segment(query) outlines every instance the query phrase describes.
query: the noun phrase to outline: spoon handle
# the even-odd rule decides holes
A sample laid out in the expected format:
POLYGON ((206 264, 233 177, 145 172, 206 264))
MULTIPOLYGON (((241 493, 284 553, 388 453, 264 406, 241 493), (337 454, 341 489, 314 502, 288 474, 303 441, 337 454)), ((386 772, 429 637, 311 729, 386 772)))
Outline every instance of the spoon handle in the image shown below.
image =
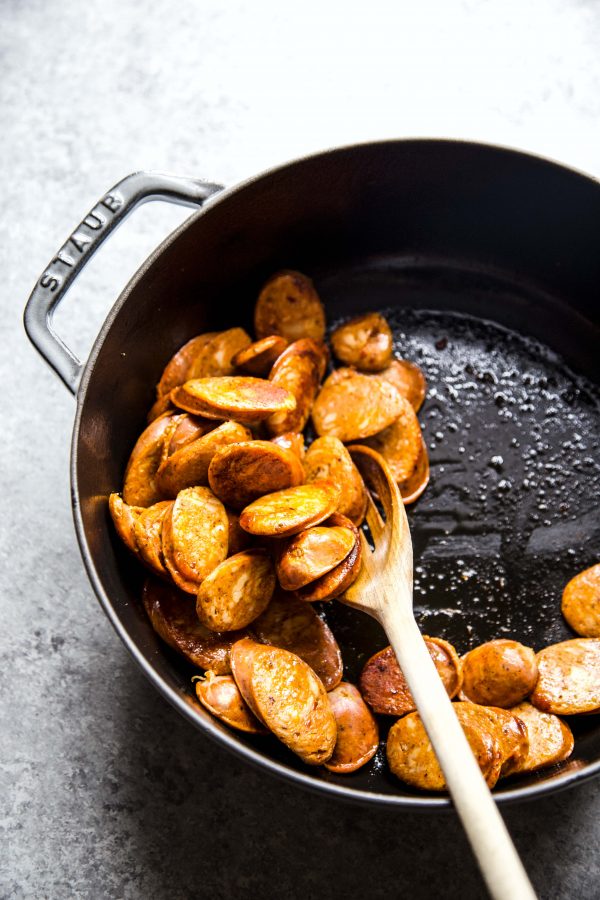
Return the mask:
POLYGON ((380 611, 380 620, 386 632, 410 690, 443 772, 452 800, 464 827, 491 897, 495 900, 534 900, 536 896, 503 820, 488 788, 458 720, 413 616, 404 612, 397 605, 389 603, 380 611))

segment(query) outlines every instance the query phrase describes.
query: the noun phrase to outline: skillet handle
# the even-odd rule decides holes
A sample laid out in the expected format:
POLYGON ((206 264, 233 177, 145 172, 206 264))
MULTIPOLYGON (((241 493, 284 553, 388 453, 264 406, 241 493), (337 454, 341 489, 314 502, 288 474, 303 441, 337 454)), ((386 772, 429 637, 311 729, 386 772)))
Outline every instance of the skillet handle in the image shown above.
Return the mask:
POLYGON ((57 374, 72 393, 76 393, 84 365, 64 343, 52 327, 53 313, 76 278, 103 242, 135 208, 147 201, 158 199, 193 207, 200 206, 211 196, 220 190, 221 186, 196 179, 156 173, 138 172, 126 177, 104 195, 74 230, 41 275, 28 300, 24 313, 24 324, 28 337, 48 364, 57 374))

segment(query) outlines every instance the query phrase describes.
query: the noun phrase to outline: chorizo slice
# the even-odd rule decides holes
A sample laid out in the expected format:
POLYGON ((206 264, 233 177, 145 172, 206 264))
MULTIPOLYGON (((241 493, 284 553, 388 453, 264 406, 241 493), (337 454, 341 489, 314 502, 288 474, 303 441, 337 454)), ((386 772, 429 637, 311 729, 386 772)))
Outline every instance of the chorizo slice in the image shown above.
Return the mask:
POLYGON ((406 482, 415 471, 419 457, 422 451, 423 441, 419 422, 413 408, 405 398, 400 397, 401 408, 398 416, 393 423, 379 433, 363 440, 365 444, 380 453, 385 459, 389 466, 393 476, 398 483, 406 482))
POLYGON ((209 418, 225 420, 229 419, 242 423, 254 423, 266 419, 274 413, 294 409, 296 404, 294 396, 288 391, 266 380, 242 376, 223 376, 190 380, 172 392, 171 396, 175 405, 189 412, 209 418))
POLYGON ((220 634, 210 631, 201 624, 197 617, 193 601, 173 585, 149 577, 144 584, 142 597, 144 606, 155 631, 169 646, 178 652, 194 665, 203 669, 210 669, 216 674, 225 674, 231 671, 229 659, 231 646, 245 636, 245 632, 231 632, 227 634, 220 634))
POLYGON ((561 606, 563 615, 570 626, 580 636, 590 638, 600 638, 600 562, 578 574, 568 582, 563 592, 561 606))
MULTIPOLYGON (((408 784, 423 790, 440 791, 447 790, 444 777, 418 712, 412 712, 399 719, 389 731, 386 749, 388 762, 392 773, 408 784)), ((499 775, 498 763, 501 753, 496 734, 485 714, 476 713, 477 708, 474 704, 457 702, 453 706, 475 758, 489 787, 493 787, 499 775)))
POLYGON ((144 509, 134 523, 135 535, 141 560, 152 570, 157 574, 167 578, 169 574, 164 563, 164 555, 162 549, 162 528, 165 515, 172 506, 172 501, 161 501, 150 507, 144 509))
POLYGON ((214 336, 216 332, 209 332, 194 337, 177 350, 167 364, 157 386, 157 396, 158 400, 168 395, 173 389, 188 380, 188 373, 194 360, 201 352, 205 346, 214 336))
POLYGON ((125 474, 123 490, 123 501, 131 506, 148 507, 160 500, 164 499, 156 482, 156 475, 162 459, 163 447, 166 437, 172 433, 172 416, 163 416, 156 419, 142 432, 135 445, 129 458, 125 474))
POLYGON ((418 365, 405 359, 394 359, 387 368, 377 373, 374 377, 386 380, 395 386, 399 392, 412 406, 416 414, 419 410, 425 398, 427 387, 425 376, 418 365))
POLYGON ((338 774, 347 774, 355 771, 370 761, 377 751, 379 743, 379 733, 377 723, 355 686, 344 681, 327 694, 337 725, 337 738, 333 754, 325 765, 327 769, 338 774))
POLYGON ((192 361, 187 372, 187 376, 181 384, 189 380, 210 377, 233 375, 235 370, 234 357, 251 344, 251 338, 243 328, 235 327, 230 329, 212 334, 210 338, 201 348, 192 361))
POLYGON ((538 675, 538 670, 534 651, 514 640, 498 639, 482 644, 467 653, 463 658, 463 677, 462 692, 465 698, 475 703, 502 708, 511 708, 526 698, 534 689, 538 675))
POLYGON ((380 313, 373 312, 358 316, 339 326, 332 332, 331 341, 334 355, 347 366, 353 366, 364 372, 377 372, 388 367, 392 359, 393 341, 392 332, 386 319, 380 313))
POLYGON ((267 377, 273 365, 286 348, 288 344, 287 340, 279 335, 269 335, 251 344, 237 353, 232 360, 236 369, 240 369, 246 374, 258 377, 267 377))
POLYGON ((255 308, 254 317, 254 327, 258 339, 274 334, 284 336, 289 342, 304 338, 311 338, 318 341, 324 341, 326 324, 324 308, 311 280, 300 272, 289 270, 284 270, 272 276, 265 284, 260 292, 255 308))
POLYGON ((354 546, 355 538, 353 531, 343 526, 317 526, 308 529, 286 540, 284 545, 278 548, 276 567, 277 577, 282 588, 287 591, 295 591, 330 571, 346 558, 354 546))
POLYGON ((588 638, 577 638, 552 645, 545 648, 537 654, 538 679, 530 698, 531 703, 543 711, 561 715, 571 715, 600 711, 600 639, 588 638))
POLYGON ((349 518, 358 526, 363 521, 366 511, 368 498, 364 482, 347 449, 337 437, 324 436, 316 439, 309 447, 304 458, 305 481, 310 483, 316 480, 329 479, 344 485, 338 506, 337 512, 349 518))
POLYGON ((271 442, 278 446, 291 451, 303 462, 305 455, 305 445, 304 436, 302 433, 292 432, 286 432, 271 438, 271 442))
MULTIPOLYGON (((218 424, 213 420, 205 419, 185 413, 177 415, 177 423, 172 433, 166 449, 166 456, 172 455, 184 446, 196 440, 215 428, 218 424)), ((165 455, 163 455, 163 462, 165 458, 165 455)))
MULTIPOLYGON (((371 657, 364 666, 359 679, 360 691, 365 700, 376 713, 399 716, 415 710, 416 706, 410 690, 391 646, 388 646, 371 657)), ((461 663, 455 648, 448 642, 440 638, 423 637, 427 648, 442 682, 450 698, 455 697, 460 689, 461 681, 461 663)))
POLYGON ((211 671, 207 671, 204 677, 195 678, 195 688, 197 697, 201 704, 214 716, 233 728, 248 733, 265 734, 266 730, 254 715, 243 699, 235 681, 231 675, 217 675, 211 671))
POLYGON ((261 642, 292 652, 306 662, 319 677, 329 692, 341 682, 343 668, 341 652, 336 640, 328 625, 315 611, 312 606, 298 599, 292 594, 285 594, 277 589, 268 607, 252 624, 252 631, 261 642))
POLYGON ((500 777, 505 777, 513 773, 526 757, 529 749, 529 742, 527 728, 522 720, 511 712, 503 708, 482 706, 481 710, 495 727, 499 729, 498 733, 501 749, 501 762, 500 777))
POLYGON ((421 446, 415 467, 410 476, 404 481, 398 483, 398 487, 400 492, 403 503, 405 506, 414 502, 419 498, 426 488, 429 482, 430 474, 430 470, 428 453, 425 441, 421 437, 421 446))
POLYGON ((510 770, 510 774, 532 772, 562 762, 571 755, 574 745, 573 735, 568 725, 557 716, 540 710, 528 702, 523 702, 510 710, 513 715, 523 722, 527 730, 528 742, 528 750, 524 757, 516 762, 510 770))
POLYGON ((345 559, 329 572, 300 589, 296 593, 301 600, 308 603, 331 600, 341 596, 354 582, 359 575, 362 558, 362 545, 358 530, 350 520, 339 513, 335 513, 324 523, 329 526, 341 526, 352 529, 356 538, 353 548, 345 559))
POLYGON ((212 459, 218 451, 231 445, 251 439, 251 433, 248 428, 236 422, 227 421, 200 437, 186 444, 162 461, 156 476, 156 482, 163 496, 175 498, 178 493, 186 488, 209 483, 208 472, 212 459))
POLYGON ((295 397, 296 403, 295 409, 278 412, 269 417, 266 424, 271 435, 289 432, 302 432, 308 420, 326 367, 328 355, 326 347, 309 338, 305 338, 294 342, 283 352, 271 370, 269 380, 274 384, 289 391, 295 397))
POLYGON ((276 586, 275 568, 266 550, 259 548, 243 550, 221 562, 202 582, 198 590, 196 604, 196 612, 200 621, 212 631, 225 632, 245 628, 265 610, 270 601, 276 586))
POLYGON ((345 442, 371 437, 391 425, 402 412, 404 401, 395 387, 388 382, 376 379, 348 368, 340 368, 331 374, 325 381, 314 403, 312 411, 312 420, 318 436, 331 435, 345 442))
POLYGON ((340 486, 330 481, 321 481, 310 484, 292 487, 263 496, 244 508, 240 515, 240 526, 252 534, 263 536, 284 537, 291 536, 323 521, 333 513, 339 501, 340 486))
POLYGON ((166 566, 177 584, 190 592, 196 593, 199 584, 227 557, 228 543, 228 520, 224 506, 207 487, 194 487, 183 490, 179 493, 170 511, 166 513, 163 523, 163 550, 166 566), (178 575, 182 580, 178 582, 178 575))
POLYGON ((235 512, 226 508, 226 513, 228 520, 228 555, 234 555, 247 548, 253 540, 252 536, 242 529, 239 523, 239 515, 235 512))
POLYGON ((301 462, 293 452, 267 441, 257 440, 246 440, 220 449, 211 460, 208 472, 208 480, 212 490, 224 503, 235 509, 242 509, 263 495, 301 484, 305 478, 301 462))
POLYGON ((139 548, 135 533, 135 521, 140 516, 145 507, 130 506, 126 504, 118 493, 111 493, 109 497, 109 511, 118 535, 131 552, 139 556, 139 548))
POLYGON ((177 410, 171 400, 170 395, 167 394, 160 397, 154 402, 147 415, 147 423, 150 424, 156 419, 165 414, 174 412, 177 410))
POLYGON ((231 652, 231 662, 233 674, 244 699, 258 718, 291 750, 309 765, 320 765, 327 761, 333 753, 337 735, 336 721, 322 682, 310 667, 298 656, 286 650, 255 642, 246 638, 233 645, 231 652))

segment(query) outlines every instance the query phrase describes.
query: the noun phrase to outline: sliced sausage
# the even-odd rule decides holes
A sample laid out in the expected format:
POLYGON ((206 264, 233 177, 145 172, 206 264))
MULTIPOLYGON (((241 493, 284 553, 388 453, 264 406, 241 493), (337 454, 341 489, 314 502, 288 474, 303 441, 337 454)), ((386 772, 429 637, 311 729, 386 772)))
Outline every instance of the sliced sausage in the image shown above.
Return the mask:
POLYGON ((164 561, 164 555, 162 549, 162 528, 165 515, 172 507, 172 501, 160 501, 151 507, 144 509, 134 523, 135 535, 141 560, 160 577, 169 577, 164 561))
POLYGON ((354 546, 355 538, 353 531, 343 526, 317 526, 305 530, 285 541, 284 545, 278 548, 276 567, 277 577, 282 588, 287 591, 294 591, 306 585, 330 571, 346 558, 354 546))
POLYGON ((425 398, 427 386, 425 377, 419 366, 407 360, 401 359, 393 359, 388 367, 374 376, 388 381, 395 386, 401 395, 410 402, 414 410, 418 412, 425 398))
POLYGON ((245 700, 258 718, 291 750, 309 765, 321 765, 332 756, 337 736, 336 722, 323 683, 309 666, 298 656, 288 651, 255 642, 247 638, 236 643, 231 652, 231 664, 234 677, 245 700))
POLYGON ((359 575, 362 558, 362 546, 358 530, 351 520, 335 512, 325 523, 328 526, 342 526, 353 530, 355 537, 354 546, 346 558, 333 569, 307 585, 296 592, 297 596, 305 602, 328 601, 339 597, 352 585, 359 575))
POLYGON ((308 420, 327 364, 327 350, 324 344, 306 338, 294 342, 282 353, 272 369, 269 378, 272 383, 290 392, 297 402, 294 409, 277 412, 268 418, 267 427, 271 435, 282 434, 288 432, 302 432, 308 420))
POLYGON ((171 413, 177 411, 171 400, 170 395, 167 394, 160 397, 154 402, 147 415, 147 423, 150 424, 156 419, 165 414, 171 413))
POLYGON ((235 681, 231 675, 217 675, 211 671, 207 671, 204 677, 195 679, 195 690, 199 701, 211 714, 233 728, 248 733, 266 733, 265 727, 259 722, 245 702, 239 690, 235 681))
POLYGON ((332 690, 341 681, 343 668, 340 649, 334 636, 327 624, 314 610, 312 606, 298 599, 293 595, 276 590, 268 608, 252 623, 252 630, 260 641, 294 653, 307 663, 319 677, 327 690, 332 690))
POLYGON ((205 346, 214 336, 216 332, 209 332, 194 337, 182 346, 167 363, 157 387, 157 396, 158 400, 170 393, 172 389, 184 383, 189 378, 188 373, 194 360, 201 352, 205 346))
POLYGON ((209 377, 233 375, 235 368, 234 359, 236 355, 250 345, 251 339, 245 330, 239 327, 236 327, 213 334, 196 355, 192 361, 184 381, 209 377))
MULTIPOLYGON (((176 417, 177 423, 172 433, 166 449, 166 455, 170 456, 186 445, 196 440, 216 428, 218 424, 215 420, 205 419, 185 413, 183 413, 176 417)), ((163 462, 165 457, 163 454, 163 462)))
POLYGON ((153 578, 146 580, 143 591, 143 603, 154 629, 167 644, 185 657, 194 665, 204 669, 209 669, 218 674, 225 674, 231 671, 229 659, 230 648, 238 640, 244 636, 244 632, 231 632, 227 634, 220 634, 210 631, 201 624, 197 617, 193 601, 190 597, 173 586, 153 578))
POLYGON ((109 511, 118 535, 132 553, 139 556, 139 549, 135 533, 135 522, 142 512, 145 507, 130 506, 126 504, 118 493, 111 493, 109 497, 109 511))
POLYGON ((515 772, 525 759, 529 750, 529 742, 527 728, 522 719, 505 709, 494 707, 480 706, 481 709, 495 727, 499 729, 498 734, 502 752, 500 777, 505 777, 515 772))
POLYGON ((538 675, 535 654, 533 650, 513 640, 498 639, 480 645, 466 654, 463 659, 463 680, 462 691, 466 699, 479 704, 504 708, 510 708, 529 696, 535 686, 538 675))
POLYGON ((126 468, 123 491, 123 501, 129 505, 147 507, 152 505, 159 500, 164 499, 156 483, 156 475, 161 462, 163 447, 166 436, 171 434, 172 426, 172 417, 164 416, 154 420, 142 433, 133 448, 126 468))
POLYGON ((573 735, 568 725, 555 715, 541 711, 528 702, 524 702, 509 710, 525 724, 527 731, 529 745, 526 755, 515 763, 509 774, 514 774, 535 771, 561 762, 568 758, 572 752, 574 745, 573 735))
POLYGON ((266 380, 241 376, 224 376, 191 380, 172 392, 171 397, 175 405, 189 412, 209 418, 218 419, 229 419, 243 423, 254 423, 266 419, 275 412, 295 409, 295 398, 290 392, 266 380))
POLYGON ((258 377, 267 377, 273 365, 286 348, 288 343, 284 337, 277 335, 269 335, 251 344, 237 353, 233 359, 234 366, 246 374, 258 377))
MULTIPOLYGON (((371 657, 364 666, 360 676, 359 684, 362 695, 371 708, 377 713, 397 716, 401 716, 416 709, 414 699, 390 645, 371 657)), ((446 641, 438 638, 424 637, 425 643, 439 675, 450 698, 455 697, 460 689, 461 681, 461 663, 454 647, 446 641)))
POLYGON ((338 438, 330 436, 323 436, 315 440, 307 450, 304 460, 305 480, 310 483, 316 480, 329 479, 344 485, 340 497, 337 512, 349 518, 358 526, 363 520, 366 512, 367 502, 367 492, 361 476, 353 462, 347 449, 338 438))
POLYGON ((263 536, 284 537, 293 535, 321 522, 332 514, 339 502, 340 486, 330 481, 323 481, 294 487, 263 496, 246 507, 240 514, 240 526, 250 533, 263 536))
POLYGON ((325 311, 311 280, 297 271, 284 270, 271 277, 262 288, 255 308, 254 325, 257 337, 261 338, 274 334, 281 335, 291 342, 305 337, 320 341, 325 338, 325 311))
POLYGON ((285 449, 291 450, 302 462, 305 455, 305 447, 304 436, 302 433, 292 432, 287 432, 271 438, 271 442, 285 449))
POLYGON ((354 318, 338 327, 332 332, 331 341, 334 354, 338 359, 346 365, 355 367, 364 372, 377 372, 388 367, 392 359, 393 339, 391 330, 385 318, 378 313, 372 312, 354 318))
POLYGON ((318 436, 329 435, 336 437, 345 442, 366 438, 376 434, 391 425, 402 412, 404 401, 394 386, 388 382, 376 379, 348 368, 340 368, 331 374, 326 380, 313 405, 312 418, 318 436))
MULTIPOLYGON (((418 712, 412 712, 399 719, 392 727, 388 735, 386 751, 390 769, 398 778, 419 789, 437 791, 447 790, 444 777, 418 712)), ((496 735, 485 715, 476 712, 477 708, 474 704, 457 702, 453 706, 471 749, 486 781, 492 788, 499 775, 498 759, 502 756, 496 735)))
POLYGON ((539 675, 535 688, 530 698, 532 704, 544 711, 560 715, 572 715, 600 711, 600 639, 586 638, 577 638, 549 646, 538 653, 536 658, 539 675))
POLYGON ((569 581, 564 590, 562 597, 562 612, 567 622, 575 632, 583 637, 594 638, 600 638, 600 562, 581 572, 569 581))
POLYGON ((167 513, 163 522, 163 550, 166 566, 177 584, 186 591, 196 593, 199 584, 227 557, 228 545, 228 520, 224 506, 207 487, 192 487, 179 492, 172 508, 167 513))
POLYGON ((379 743, 379 735, 377 723, 355 686, 347 682, 343 682, 327 694, 337 725, 337 738, 333 754, 325 765, 330 771, 340 774, 345 774, 353 772, 365 765, 376 753, 379 743))
POLYGON ((228 520, 228 555, 231 556, 247 548, 253 540, 252 536, 242 529, 239 523, 239 515, 226 507, 226 512, 228 520))
POLYGON ((276 445, 269 441, 256 440, 252 441, 246 440, 221 449, 214 455, 208 470, 208 480, 213 491, 222 501, 235 509, 242 509, 263 495, 301 484, 304 479, 303 467, 297 456, 291 451, 276 445))
POLYGON ((200 437, 186 444, 162 461, 156 476, 156 483, 163 496, 175 498, 178 493, 186 488, 209 483, 208 472, 212 459, 219 450, 243 442, 251 440, 252 435, 248 428, 236 422, 227 421, 200 437))
POLYGON ((222 562, 202 581, 197 594, 196 611, 199 619, 209 630, 225 632, 244 628, 257 618, 267 607, 275 589, 276 579, 274 566, 266 550, 259 548, 245 550, 230 557, 222 562))
POLYGON ((427 448, 424 440, 421 438, 421 446, 415 467, 410 476, 404 481, 397 483, 404 506, 408 505, 416 501, 421 495, 429 483, 430 473, 429 460, 427 448))
POLYGON ((401 407, 398 416, 392 424, 377 434, 365 439, 364 443, 371 447, 382 455, 388 464, 393 476, 398 483, 406 482, 414 472, 422 449, 423 442, 419 423, 413 408, 405 398, 401 397, 400 401, 401 407))

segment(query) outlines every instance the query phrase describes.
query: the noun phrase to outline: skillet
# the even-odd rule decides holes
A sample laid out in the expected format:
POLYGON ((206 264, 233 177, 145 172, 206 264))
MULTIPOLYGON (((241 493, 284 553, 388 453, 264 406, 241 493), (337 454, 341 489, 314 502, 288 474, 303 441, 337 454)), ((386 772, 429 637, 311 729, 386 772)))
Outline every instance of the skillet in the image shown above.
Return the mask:
MULTIPOLYGON (((420 416, 432 466, 431 485, 409 514, 415 552, 415 608, 423 633, 449 638, 461 653, 490 638, 512 637, 536 648, 573 636, 559 615, 562 586, 578 571, 598 561, 600 535, 598 447, 600 443, 599 185, 595 180, 550 161, 491 145, 439 140, 398 140, 336 149, 287 164, 227 190, 193 179, 136 172, 115 186, 88 214, 41 276, 24 310, 28 337, 77 398, 71 461, 72 502, 77 536, 88 575, 103 608, 128 649, 154 686, 196 727, 256 765, 310 789, 348 800, 386 806, 438 809, 450 806, 447 798, 418 794, 393 779, 380 752, 368 766, 349 777, 307 768, 274 740, 233 733, 192 703, 189 669, 153 632, 139 601, 142 577, 113 532, 107 510, 107 494, 120 488, 127 458, 153 400, 153 387, 170 355, 194 333, 239 325, 251 328, 253 304, 263 281, 279 268, 297 268, 315 280, 330 322, 371 308, 385 312, 393 326, 397 353, 420 364, 431 388, 420 416), (201 207, 157 248, 128 284, 108 315, 85 366, 75 358, 52 329, 52 312, 94 251, 135 206, 155 197, 201 207)), ((573 721, 577 744, 571 760, 549 770, 501 783, 494 793, 500 802, 533 798, 588 778, 600 770, 600 723, 595 715, 573 721)), ((335 602, 327 606, 327 618, 342 647, 348 678, 355 681, 365 659, 388 642, 375 622, 335 602)))

